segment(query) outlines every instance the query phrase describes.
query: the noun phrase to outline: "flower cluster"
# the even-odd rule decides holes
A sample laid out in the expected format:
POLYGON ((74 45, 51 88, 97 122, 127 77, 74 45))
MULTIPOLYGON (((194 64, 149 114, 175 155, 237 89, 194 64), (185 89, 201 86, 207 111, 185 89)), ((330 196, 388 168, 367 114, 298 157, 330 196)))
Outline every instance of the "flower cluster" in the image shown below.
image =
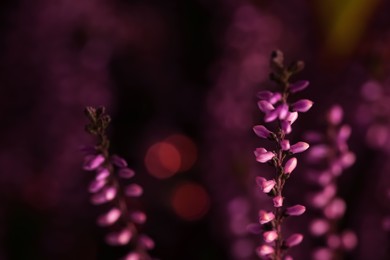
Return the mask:
POLYGON ((321 187, 321 191, 316 193, 311 196, 310 203, 313 207, 321 210, 321 217, 312 221, 310 225, 310 231, 314 237, 323 237, 326 241, 326 247, 316 249, 313 254, 313 259, 339 259, 343 251, 351 250, 356 246, 357 240, 355 233, 349 230, 339 231, 340 227, 338 225, 346 210, 346 204, 344 200, 337 196, 337 180, 344 170, 352 166, 355 161, 355 154, 349 150, 347 141, 351 133, 351 128, 345 124, 341 124, 343 117, 343 109, 338 105, 333 105, 327 114, 327 130, 325 135, 317 132, 308 132, 307 138, 318 144, 312 146, 307 156, 308 162, 321 166, 320 169, 310 171, 308 177, 314 182, 321 187))
POLYGON ((109 155, 109 141, 105 133, 110 121, 110 117, 105 112, 105 108, 99 108, 87 107, 85 111, 90 122, 86 127, 87 132, 96 137, 98 141, 96 146, 88 149, 83 166, 83 170, 95 172, 96 175, 90 184, 88 189, 91 194, 91 203, 97 205, 105 204, 110 205, 108 211, 97 218, 97 224, 103 227, 110 227, 111 232, 107 234, 105 241, 110 245, 117 246, 131 245, 132 251, 123 259, 128 260, 147 260, 151 259, 146 251, 154 247, 154 241, 145 234, 140 234, 137 227, 146 221, 146 215, 144 212, 128 207, 127 199, 138 197, 142 195, 143 191, 142 187, 135 183, 128 184, 125 188, 121 185, 119 180, 126 182, 135 175, 134 171, 128 167, 127 162, 122 158, 116 155, 109 155))
MULTIPOLYGON (((262 177, 257 177, 256 181, 262 192, 266 193, 273 198, 273 202, 274 210, 269 212, 262 210, 259 211, 259 222, 262 226, 265 244, 258 247, 256 251, 259 257, 279 260, 283 258, 288 248, 298 245, 303 239, 303 235, 298 233, 290 235, 286 240, 282 236, 282 224, 285 218, 289 216, 299 216, 305 212, 305 207, 301 205, 297 205, 288 207, 284 207, 284 201, 283 190, 285 183, 297 166, 297 159, 293 155, 303 152, 309 148, 309 144, 302 142, 292 143, 285 137, 292 132, 292 124, 297 120, 299 112, 306 112, 312 107, 313 102, 307 99, 302 99, 292 103, 288 99, 290 95, 303 90, 309 85, 309 81, 300 81, 293 83, 289 83, 289 78, 303 69, 304 65, 302 61, 295 62, 287 67, 284 66, 283 55, 280 51, 274 51, 271 57, 271 66, 273 71, 269 77, 284 89, 280 92, 262 91, 258 93, 258 107, 264 114, 264 119, 265 123, 270 123, 275 121, 278 123, 273 131, 268 129, 262 125, 257 125, 253 127, 255 134, 261 138, 270 140, 275 146, 275 150, 267 150, 262 147, 256 149, 254 153, 258 162, 263 163, 267 163, 276 169, 276 174, 275 179, 268 180, 262 177)), ((289 255, 285 259, 292 259, 289 255)))

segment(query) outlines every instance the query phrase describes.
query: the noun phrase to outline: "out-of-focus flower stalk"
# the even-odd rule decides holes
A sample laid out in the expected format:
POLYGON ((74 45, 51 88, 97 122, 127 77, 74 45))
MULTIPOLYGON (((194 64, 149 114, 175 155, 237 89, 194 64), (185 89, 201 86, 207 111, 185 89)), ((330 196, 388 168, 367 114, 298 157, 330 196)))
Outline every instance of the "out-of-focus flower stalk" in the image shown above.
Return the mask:
POLYGON ((279 92, 261 91, 257 95, 260 100, 258 104, 259 109, 264 113, 264 120, 266 123, 277 122, 277 128, 273 131, 262 125, 258 125, 253 128, 255 134, 261 138, 270 140, 275 146, 274 150, 268 151, 262 147, 256 149, 254 153, 258 162, 267 163, 276 169, 276 179, 268 180, 262 177, 257 177, 256 181, 261 190, 273 198, 273 204, 274 208, 273 212, 269 212, 262 210, 259 211, 259 222, 263 227, 263 236, 265 243, 256 249, 259 257, 276 260, 280 260, 284 257, 291 259, 291 256, 285 256, 287 249, 300 244, 303 239, 303 234, 293 234, 286 239, 283 238, 282 231, 282 225, 286 217, 291 216, 299 216, 305 212, 305 207, 301 205, 297 205, 288 207, 284 205, 283 189, 287 180, 295 169, 298 161, 292 155, 303 152, 309 148, 309 144, 301 141, 291 145, 286 136, 292 132, 292 125, 298 117, 298 112, 306 112, 312 107, 313 102, 307 99, 302 99, 292 103, 289 99, 289 95, 303 90, 309 85, 309 81, 299 81, 295 83, 290 83, 289 78, 303 69, 304 65, 302 61, 295 62, 285 68, 283 54, 279 51, 274 51, 271 57, 271 67, 273 71, 270 76, 271 80, 275 81, 283 90, 279 92))
POLYGON ((322 187, 322 190, 311 197, 310 204, 315 208, 320 209, 323 216, 312 221, 310 226, 310 230, 313 235, 319 237, 324 237, 327 245, 324 247, 316 249, 313 253, 313 259, 319 260, 330 259, 341 259, 344 251, 352 250, 357 245, 357 238, 354 232, 349 230, 340 231, 339 223, 344 214, 347 205, 343 199, 337 196, 337 191, 338 187, 337 182, 338 178, 344 170, 352 166, 355 161, 355 155, 349 149, 347 142, 351 132, 351 128, 345 124, 341 124, 343 117, 343 109, 338 105, 333 105, 327 114, 327 130, 325 135, 315 132, 309 132, 308 136, 321 141, 312 147, 307 156, 308 161, 318 166, 325 165, 325 167, 317 171, 310 171, 309 178, 322 187))
POLYGON ((83 169, 87 171, 94 171, 96 174, 89 187, 89 191, 93 194, 90 202, 96 205, 105 204, 111 204, 110 208, 106 213, 97 218, 97 224, 104 227, 111 227, 111 233, 108 234, 105 239, 108 244, 114 246, 120 246, 129 245, 132 251, 123 259, 128 260, 147 260, 151 259, 147 251, 154 247, 154 243, 152 239, 138 231, 138 225, 143 224, 146 220, 146 214, 136 209, 130 208, 127 203, 127 197, 138 197, 142 195, 143 191, 142 187, 136 183, 128 184, 125 188, 121 184, 122 181, 126 181, 134 176, 134 171, 128 168, 127 162, 122 158, 116 155, 110 155, 109 150, 110 143, 106 134, 106 130, 110 122, 110 118, 103 107, 98 108, 88 107, 84 110, 90 122, 86 127, 86 131, 97 139, 96 146, 86 149, 87 154, 84 162, 83 169))

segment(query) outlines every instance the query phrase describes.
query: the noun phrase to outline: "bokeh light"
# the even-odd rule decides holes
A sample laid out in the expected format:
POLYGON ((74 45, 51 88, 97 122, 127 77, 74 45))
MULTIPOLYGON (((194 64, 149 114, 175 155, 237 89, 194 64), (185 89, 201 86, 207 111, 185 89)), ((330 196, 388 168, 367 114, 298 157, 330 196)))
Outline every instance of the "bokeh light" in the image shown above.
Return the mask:
POLYGON ((210 199, 208 194, 206 190, 200 185, 193 182, 187 182, 181 184, 177 186, 173 192, 172 199, 172 206, 175 213, 181 218, 188 221, 193 221, 198 220, 205 216, 208 211, 210 207, 210 199))
POLYGON ((189 170, 194 164, 196 160, 197 156, 196 147, 193 141, 187 137, 183 135, 178 134, 174 134, 163 140, 152 145, 148 150, 145 157, 145 164, 148 171, 151 175, 159 179, 163 179, 171 177, 177 173, 189 170))

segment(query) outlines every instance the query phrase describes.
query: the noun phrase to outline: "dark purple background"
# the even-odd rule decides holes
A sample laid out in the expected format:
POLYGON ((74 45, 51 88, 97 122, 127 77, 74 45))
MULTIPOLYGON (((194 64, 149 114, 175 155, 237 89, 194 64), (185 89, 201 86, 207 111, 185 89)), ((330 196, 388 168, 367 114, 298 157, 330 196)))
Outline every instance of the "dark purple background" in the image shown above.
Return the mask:
MULTIPOLYGON (((357 155, 357 163, 340 177, 339 195, 347 201, 348 210, 340 225, 357 231, 359 245, 346 259, 390 259, 388 233, 381 228, 382 219, 390 214, 389 199, 386 191, 390 188, 388 149, 386 145, 372 145, 365 135, 372 125, 380 124, 390 133, 387 94, 389 87, 390 36, 389 1, 379 1, 346 5, 331 1, 235 1, 169 0, 165 1, 17 0, 0 1, 0 102, 1 106, 0 165, 0 259, 118 259, 126 253, 126 248, 113 248, 105 245, 103 237, 107 230, 95 226, 95 220, 102 210, 89 204, 89 196, 86 188, 91 176, 81 170, 83 156, 78 147, 94 143, 83 130, 86 120, 82 109, 88 105, 105 105, 113 118, 111 130, 112 150, 124 157, 138 174, 136 180, 146 189, 139 206, 149 215, 144 229, 157 243, 151 254, 163 260, 220 259, 257 259, 253 254, 239 258, 233 247, 236 240, 246 241, 249 248, 261 243, 261 238, 231 230, 236 218, 244 222, 257 222, 257 209, 270 203, 255 187, 254 176, 265 170, 266 166, 256 163, 252 151, 262 143, 252 132, 252 126, 261 123, 261 114, 256 107, 256 91, 274 86, 268 81, 268 56, 273 49, 279 48, 284 51, 287 60, 304 59, 307 67, 297 78, 310 80, 311 86, 299 96, 314 100, 315 105, 311 111, 298 119, 290 140, 300 141, 305 130, 322 130, 325 112, 333 103, 340 103, 345 110, 345 121, 352 126, 351 148, 357 155), (177 133, 187 136, 197 145, 198 157, 192 168, 167 179, 161 180, 149 175, 144 163, 144 157, 151 144, 177 133), (172 211, 170 198, 175 187, 185 180, 204 186, 212 204, 206 215, 195 221, 183 220, 172 211), (367 80, 375 80, 382 86, 384 94, 373 102, 367 102, 360 94, 361 87, 367 80), (382 113, 363 112, 380 103, 382 113), (367 13, 350 15, 356 9, 367 13), (360 120, 366 113, 368 120, 360 120)), ((314 189, 304 180, 303 159, 285 191, 292 203, 304 203, 306 193, 314 189)), ((309 259, 313 244, 308 235, 301 246, 290 251, 299 259, 309 259)), ((309 211, 303 218, 292 220, 290 229, 307 233, 307 222, 312 217, 309 211)))

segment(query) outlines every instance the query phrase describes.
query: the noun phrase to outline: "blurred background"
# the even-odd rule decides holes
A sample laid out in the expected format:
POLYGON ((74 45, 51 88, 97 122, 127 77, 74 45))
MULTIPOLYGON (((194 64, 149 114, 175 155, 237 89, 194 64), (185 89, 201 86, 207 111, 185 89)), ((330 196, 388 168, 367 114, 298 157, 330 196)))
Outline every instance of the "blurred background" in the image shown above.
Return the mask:
MULTIPOLYGON (((83 155, 79 147, 95 142, 83 131, 87 120, 82 112, 85 106, 105 105, 113 118, 110 133, 112 152, 122 155, 137 173, 135 180, 146 190, 136 206, 148 213, 148 220, 142 229, 155 240, 156 247, 150 254, 161 260, 245 260, 258 259, 254 249, 262 243, 261 236, 250 234, 246 228, 248 224, 257 222, 259 209, 269 207, 271 202, 255 185, 255 176, 268 174, 269 168, 255 161, 252 150, 264 144, 252 131, 253 125, 262 123, 262 114, 257 108, 256 92, 266 89, 277 89, 268 79, 270 52, 275 49, 283 50, 287 61, 302 59, 306 64, 305 70, 295 78, 308 80, 312 83, 300 96, 315 101, 312 110, 299 117, 290 138, 292 142, 305 140, 304 133, 308 131, 326 132, 326 113, 332 105, 339 104, 344 110, 343 122, 351 126, 352 132, 348 144, 357 161, 336 179, 337 196, 345 202, 346 208, 336 225, 337 231, 352 230, 354 235, 348 250, 339 250, 337 259, 390 259, 390 76, 390 2, 383 0, 301 0, 279 1, 257 0, 143 0, 2 0, 0 4, 0 104, 1 108, 0 147, 0 259, 119 259, 127 250, 106 245, 103 239, 108 230, 96 226, 96 217, 102 213, 101 207, 90 205, 87 187, 92 175, 82 170, 83 155)), ((290 250, 295 259, 313 259, 316 248, 338 248, 339 241, 313 237, 308 223, 320 214, 309 206, 305 216, 287 221, 286 233, 300 231, 306 235, 302 245, 290 250)), ((310 194, 319 190, 307 177, 308 164, 303 154, 298 156, 299 166, 285 186, 289 204, 309 204, 310 194)))

